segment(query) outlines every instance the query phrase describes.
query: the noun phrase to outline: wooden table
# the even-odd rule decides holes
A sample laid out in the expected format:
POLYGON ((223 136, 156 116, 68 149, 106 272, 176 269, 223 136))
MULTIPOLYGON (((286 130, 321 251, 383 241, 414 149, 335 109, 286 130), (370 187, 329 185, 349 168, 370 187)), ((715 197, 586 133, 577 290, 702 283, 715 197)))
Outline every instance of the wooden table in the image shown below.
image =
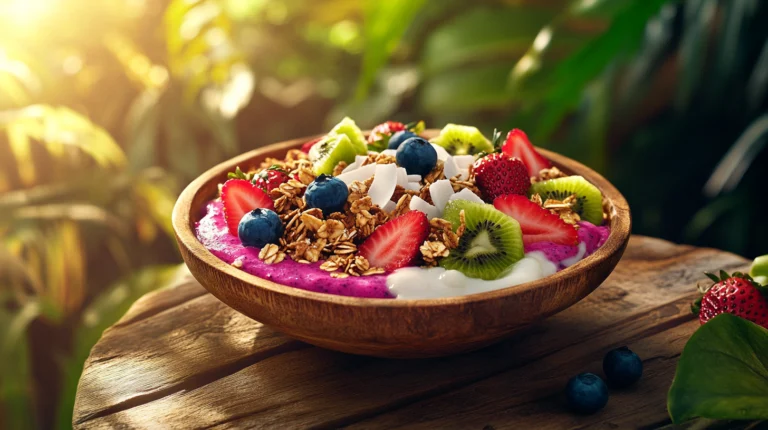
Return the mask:
POLYGON ((675 245, 658 239, 634 236, 614 273, 593 294, 568 310, 537 324, 512 340, 469 354, 430 360, 390 360, 348 355, 321 349, 290 339, 230 309, 207 292, 188 274, 172 287, 149 294, 138 301, 119 322, 106 331, 88 358, 78 389, 73 422, 75 428, 240 428, 244 427, 289 428, 322 427, 382 428, 387 427, 500 429, 505 428, 564 428, 590 426, 606 428, 651 428, 668 423, 666 396, 681 349, 698 324, 688 308, 705 270, 747 270, 747 259, 717 250, 675 245), (575 416, 565 409, 561 393, 568 378, 582 371, 600 373, 604 352, 626 344, 644 358, 644 378, 632 389, 613 391, 607 407, 593 416, 575 416))

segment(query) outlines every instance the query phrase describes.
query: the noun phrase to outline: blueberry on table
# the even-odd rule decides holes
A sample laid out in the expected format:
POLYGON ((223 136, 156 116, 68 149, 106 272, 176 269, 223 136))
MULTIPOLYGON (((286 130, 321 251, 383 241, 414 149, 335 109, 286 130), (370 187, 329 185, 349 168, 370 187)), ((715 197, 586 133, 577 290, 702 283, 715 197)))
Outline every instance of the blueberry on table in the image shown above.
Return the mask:
POLYGON ((639 380, 642 374, 643 365, 641 360, 638 355, 625 346, 613 350, 607 353, 603 361, 603 367, 604 373, 609 383, 613 386, 620 388, 629 386, 639 380))
POLYGON ((397 132, 392 135, 388 143, 388 149, 398 149, 400 145, 410 138, 414 137, 418 137, 418 135, 410 131, 406 130, 402 130, 397 132))
POLYGON ((403 142, 398 149, 396 155, 397 165, 404 168, 409 175, 420 175, 423 177, 433 170, 437 162, 437 152, 428 141, 420 137, 412 137, 403 142))
POLYGON ((566 398, 571 409, 578 413, 591 414, 596 412, 604 407, 607 403, 609 395, 607 386, 599 376, 591 373, 582 373, 570 379, 566 387, 566 398))
POLYGON ((262 247, 269 243, 277 243, 284 232, 284 225, 274 210, 259 208, 247 213, 243 216, 238 225, 238 236, 244 246, 262 247))
POLYGON ((343 209, 348 197, 348 187, 343 181, 335 177, 324 174, 321 174, 308 186, 304 196, 305 202, 308 208, 320 208, 326 216, 334 212, 339 212, 343 209))

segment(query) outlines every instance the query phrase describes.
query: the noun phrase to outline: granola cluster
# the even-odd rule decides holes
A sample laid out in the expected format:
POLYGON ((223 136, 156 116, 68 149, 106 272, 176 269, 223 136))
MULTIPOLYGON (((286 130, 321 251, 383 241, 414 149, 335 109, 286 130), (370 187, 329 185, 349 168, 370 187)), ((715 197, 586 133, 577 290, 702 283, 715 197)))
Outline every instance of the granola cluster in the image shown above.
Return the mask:
MULTIPOLYGON (((299 263, 308 264, 324 260, 320 267, 336 278, 344 278, 350 276, 366 276, 385 273, 384 268, 374 267, 362 256, 357 253, 357 244, 372 234, 374 230, 391 219, 409 211, 412 196, 424 196, 429 199, 429 184, 444 178, 441 164, 426 177, 424 187, 420 190, 407 190, 400 186, 396 187, 393 198, 397 203, 392 211, 388 212, 373 203, 367 192, 374 178, 353 182, 349 187, 349 194, 343 211, 333 213, 326 217, 318 208, 307 209, 302 197, 307 186, 316 178, 304 152, 291 150, 284 160, 268 158, 261 165, 261 169, 276 165, 287 172, 291 179, 271 191, 270 195, 274 200, 275 210, 285 224, 284 233, 278 244, 270 244, 261 249, 258 258, 268 264, 276 264, 288 257, 299 263)), ((429 237, 420 250, 427 265, 435 265, 438 258, 447 256, 450 249, 455 248, 464 229, 464 223, 455 233, 451 228, 451 224, 445 220, 437 218, 431 220, 429 237)), ((361 165, 396 163, 395 157, 382 154, 371 154, 361 165)), ((460 181, 458 176, 451 179, 455 190, 463 188, 477 189, 472 181, 460 181)), ((334 168, 334 175, 339 174, 348 164, 341 162, 334 168)))
MULTIPOLYGON (((358 253, 357 245, 369 236, 380 226, 388 221, 409 211, 412 198, 418 197, 432 204, 430 186, 438 180, 449 179, 454 192, 458 192, 465 188, 477 195, 482 195, 475 183, 472 165, 468 171, 468 177, 464 178, 460 174, 449 178, 445 176, 443 161, 438 161, 434 169, 422 179, 421 187, 417 190, 396 186, 392 199, 396 204, 393 210, 387 211, 373 203, 367 192, 374 178, 354 182, 348 186, 349 194, 343 210, 326 216, 317 208, 307 208, 303 196, 306 189, 316 178, 311 163, 304 152, 290 149, 284 159, 267 158, 261 165, 261 169, 277 166, 288 174, 290 179, 268 192, 274 203, 275 210, 285 225, 283 236, 279 240, 279 244, 269 244, 261 249, 258 258, 268 264, 276 264, 288 258, 300 263, 307 264, 323 261, 319 268, 338 278, 383 274, 385 269, 372 266, 368 260, 358 253)), ((460 224, 455 230, 449 221, 439 218, 430 219, 428 239, 420 246, 420 253, 425 266, 436 266, 440 259, 448 256, 451 250, 457 248, 466 227, 464 211, 460 212, 460 224)), ((563 200, 543 199, 538 193, 530 197, 531 201, 557 215, 567 223, 577 228, 580 217, 573 209, 578 200, 576 195, 569 196, 563 200)), ((541 171, 539 175, 531 178, 531 183, 568 176, 555 166, 541 171)), ((360 165, 397 163, 394 156, 380 153, 369 155, 360 165)), ((348 164, 341 161, 333 170, 333 176, 341 174, 348 164)), ((604 217, 608 217, 608 206, 604 203, 604 217)), ((233 265, 240 267, 243 261, 235 261, 233 265)))

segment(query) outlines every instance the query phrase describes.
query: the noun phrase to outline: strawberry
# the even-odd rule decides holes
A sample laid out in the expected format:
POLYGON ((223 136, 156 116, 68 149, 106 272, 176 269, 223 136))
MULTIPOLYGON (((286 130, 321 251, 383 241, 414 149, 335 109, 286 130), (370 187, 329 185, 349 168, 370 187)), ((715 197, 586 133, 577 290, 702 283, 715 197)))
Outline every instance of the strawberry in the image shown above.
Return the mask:
POLYGON ((429 221, 423 212, 414 210, 393 219, 378 227, 359 247, 359 253, 368 260, 372 267, 380 267, 390 271, 406 266, 412 263, 420 253, 420 247, 429 235, 429 221))
POLYGON ((395 121, 387 121, 374 127, 368 136, 368 142, 369 150, 377 151, 381 151, 387 148, 389 141, 393 134, 399 131, 407 130, 417 134, 421 133, 424 129, 425 125, 423 121, 413 122, 406 124, 395 121))
POLYGON ((505 195, 495 199, 493 203, 495 208, 518 221, 521 227, 524 244, 539 242, 550 242, 565 245, 575 245, 578 241, 578 232, 573 226, 566 223, 557 215, 532 202, 522 195, 505 195))
POLYGON ((301 150, 302 152, 309 153, 310 149, 317 143, 325 136, 322 136, 315 139, 311 140, 307 142, 302 145, 301 150))
POLYGON ((538 176, 541 170, 546 169, 551 167, 551 163, 535 150, 524 131, 518 129, 514 129, 509 132, 505 141, 501 148, 502 152, 510 156, 520 158, 528 169, 528 176, 533 177, 538 176))
POLYGON ((230 179, 223 184, 221 191, 221 197, 224 208, 224 214, 227 224, 229 233, 234 236, 238 236, 238 226, 240 221, 245 214, 257 208, 265 208, 274 210, 274 204, 270 197, 261 189, 247 180, 241 179, 230 179))
POLYGON ((387 121, 374 127, 371 131, 368 137, 368 142, 373 143, 384 139, 388 139, 393 134, 398 131, 404 130, 407 128, 406 124, 400 122, 392 121, 387 121))
POLYGON ((510 194, 517 194, 522 195, 527 194, 530 184, 530 178, 528 174, 528 170, 521 160, 501 153, 492 153, 479 159, 474 163, 473 168, 476 184, 487 201, 491 202, 499 196, 510 194))
POLYGON ((290 178, 287 172, 286 172, 277 165, 274 165, 264 170, 254 177, 253 182, 257 187, 262 189, 267 192, 279 187, 283 183, 287 182, 290 178))
POLYGON ((747 275, 738 272, 731 275, 721 270, 719 278, 712 274, 706 274, 716 283, 708 288, 701 299, 700 303, 695 303, 693 307, 694 313, 698 312, 699 319, 702 325, 717 315, 727 312, 753 322, 768 329, 768 300, 764 294, 764 288, 759 286, 747 275))

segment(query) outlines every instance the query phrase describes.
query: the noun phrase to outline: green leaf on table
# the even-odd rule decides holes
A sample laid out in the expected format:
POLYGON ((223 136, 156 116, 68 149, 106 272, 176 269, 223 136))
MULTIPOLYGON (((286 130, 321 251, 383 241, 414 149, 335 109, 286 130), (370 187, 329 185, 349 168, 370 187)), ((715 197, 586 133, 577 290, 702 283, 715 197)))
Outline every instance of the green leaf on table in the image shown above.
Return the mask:
POLYGON ((719 419, 757 420, 768 419, 768 330, 744 319, 725 313, 716 317, 700 327, 688 341, 680 358, 674 379, 668 395, 668 410, 673 422, 677 424, 696 417, 719 419))
POLYGON ((362 61, 362 68, 356 91, 356 99, 362 99, 367 93, 379 70, 387 61, 397 46, 406 30, 413 19, 426 2, 425 0, 389 0, 385 1, 367 0, 364 9, 364 26, 363 30, 365 43, 362 61))

